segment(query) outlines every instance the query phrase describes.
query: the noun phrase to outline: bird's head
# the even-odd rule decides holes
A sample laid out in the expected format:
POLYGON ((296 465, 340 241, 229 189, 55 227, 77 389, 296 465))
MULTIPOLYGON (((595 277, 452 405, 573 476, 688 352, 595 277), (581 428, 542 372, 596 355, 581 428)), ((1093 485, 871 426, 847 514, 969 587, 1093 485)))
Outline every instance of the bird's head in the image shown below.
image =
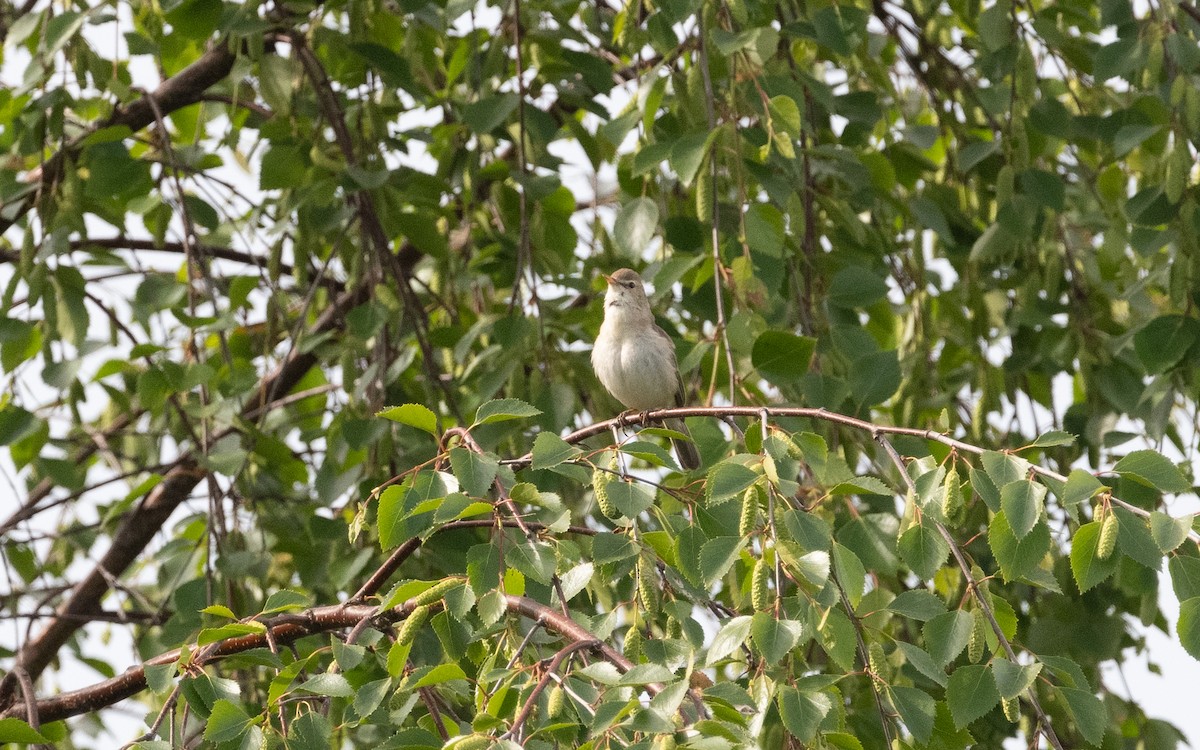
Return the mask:
POLYGON ((649 304, 646 296, 644 284, 639 274, 629 268, 622 268, 609 275, 604 275, 608 285, 605 301, 606 313, 617 308, 626 313, 643 310, 649 311, 649 304))

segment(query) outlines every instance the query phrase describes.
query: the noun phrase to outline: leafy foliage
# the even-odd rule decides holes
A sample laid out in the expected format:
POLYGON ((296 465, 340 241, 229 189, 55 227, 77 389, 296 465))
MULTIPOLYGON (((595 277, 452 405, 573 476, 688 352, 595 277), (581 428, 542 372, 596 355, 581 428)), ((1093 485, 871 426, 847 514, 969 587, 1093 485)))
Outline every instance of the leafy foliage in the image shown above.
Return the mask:
POLYGON ((1113 746, 1131 735, 1170 749, 1179 733, 1104 686, 1099 666, 1143 647, 1133 622, 1171 632, 1200 659, 1200 534, 1172 497, 1194 491, 1195 395, 1200 387, 1200 221, 1193 161, 1200 134, 1200 12, 1189 2, 1138 9, 1126 0, 965 4, 668 0, 662 3, 492 2, 77 2, 2 8, 5 61, 25 74, 0 92, 0 363, 9 384, 0 403, 0 435, 22 496, 0 521, 7 579, 3 613, 34 624, 1 654, 0 742, 112 747, 114 704, 135 701, 147 718, 134 747, 991 747, 1014 735, 1051 747, 1113 746), (678 473, 651 415, 628 415, 633 440, 596 421, 617 412, 591 375, 585 349, 599 326, 600 275, 623 265, 643 269, 698 411, 689 416, 705 471, 678 473), (82 663, 97 681, 62 696, 49 693, 82 663), (1173 624, 1157 608, 1164 570, 1182 610, 1173 624))

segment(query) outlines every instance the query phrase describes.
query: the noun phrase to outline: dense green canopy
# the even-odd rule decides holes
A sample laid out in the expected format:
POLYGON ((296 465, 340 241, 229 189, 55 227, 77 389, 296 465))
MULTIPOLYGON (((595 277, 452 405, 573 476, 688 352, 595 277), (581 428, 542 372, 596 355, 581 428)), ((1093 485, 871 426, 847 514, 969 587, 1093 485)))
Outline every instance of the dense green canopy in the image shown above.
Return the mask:
POLYGON ((1200 378, 1200 215, 1194 153, 1200 141, 1200 12, 1189 2, 821 0, 437 1, 32 0, 0 3, 5 88, 0 88, 0 443, 13 502, 1 504, 0 740, 72 747, 219 747, 953 748, 997 747, 1010 736, 1032 747, 1174 748, 1180 735, 1143 698, 1109 690, 1099 665, 1144 659, 1144 629, 1162 629, 1200 660, 1200 534, 1178 498, 1193 494, 1200 378), (609 422, 620 410, 592 375, 587 352, 601 320, 602 273, 630 265, 651 282, 658 321, 675 339, 703 470, 678 472, 657 412, 609 422), (1160 587, 1182 602, 1172 622, 1159 610, 1160 587))

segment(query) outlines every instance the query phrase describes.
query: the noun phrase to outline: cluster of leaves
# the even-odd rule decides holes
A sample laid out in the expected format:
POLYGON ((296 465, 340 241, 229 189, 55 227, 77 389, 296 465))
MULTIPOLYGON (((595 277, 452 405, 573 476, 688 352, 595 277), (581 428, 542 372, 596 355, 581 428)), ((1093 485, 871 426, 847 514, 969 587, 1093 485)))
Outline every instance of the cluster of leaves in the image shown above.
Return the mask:
POLYGON ((1200 137, 1200 13, 1188 1, 1135 13, 1129 0, 928 4, 669 0, 660 3, 343 1, 264 4, 217 0, 73 2, 0 9, 5 59, 24 64, 22 81, 0 90, 1 368, 0 437, 22 486, 20 505, 0 520, 9 590, 0 611, 35 623, 1 648, 0 741, 87 744, 117 699, 138 697, 154 730, 139 745, 296 746, 775 746, 956 748, 1039 734, 1045 743, 1174 747, 1177 732, 1106 689, 1098 666, 1142 645, 1134 624, 1171 630, 1200 658, 1200 552, 1190 525, 1163 498, 1191 491, 1191 468, 1126 444, 1138 433, 1172 455, 1195 457, 1200 255, 1193 152, 1200 137), (749 403, 743 440, 710 415, 690 424, 708 470, 680 475, 654 427, 617 446, 602 432, 561 433, 618 408, 601 394, 579 345, 597 330, 596 274, 622 265, 645 266, 659 302, 683 290, 662 325, 680 340, 681 370, 706 404, 749 403), (76 692, 46 697, 79 662, 107 679, 76 692), (1168 624, 1157 606, 1163 559, 1182 614, 1168 624), (135 647, 123 658, 100 645, 116 627, 135 647), (814 409, 761 418, 756 407, 781 402, 814 409), (137 86, 146 67, 164 81, 149 94, 137 86))

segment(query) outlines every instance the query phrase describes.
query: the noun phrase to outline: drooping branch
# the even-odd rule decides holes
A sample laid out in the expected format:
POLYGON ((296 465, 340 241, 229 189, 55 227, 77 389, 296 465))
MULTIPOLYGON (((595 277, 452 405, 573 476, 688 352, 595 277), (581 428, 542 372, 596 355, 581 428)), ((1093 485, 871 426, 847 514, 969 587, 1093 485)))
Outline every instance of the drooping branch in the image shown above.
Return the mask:
MULTIPOLYGON (((334 604, 313 608, 300 613, 289 613, 262 620, 264 632, 228 638, 215 644, 208 656, 209 662, 253 649, 267 647, 272 643, 287 644, 304 637, 354 627, 367 619, 381 627, 404 620, 417 606, 415 598, 386 611, 371 605, 334 604)), ((90 686, 30 703, 42 722, 54 721, 95 711, 135 695, 147 688, 146 667, 172 664, 179 660, 183 649, 175 649, 149 659, 141 665, 129 669, 118 676, 90 686)), ((505 600, 507 610, 536 621, 570 642, 592 651, 611 663, 623 673, 632 668, 632 663, 577 622, 533 600, 522 596, 506 595, 505 600)), ((27 715, 26 701, 22 701, 5 708, 0 714, 0 718, 18 718, 27 715)), ((660 691, 662 686, 651 684, 644 687, 652 695, 660 691)))
MULTIPOLYGON (((1017 657, 1012 646, 996 618, 992 604, 976 580, 962 550, 945 525, 935 520, 934 524, 937 530, 949 547, 957 565, 967 584, 968 594, 974 598, 980 609, 984 614, 1004 652, 1010 662, 1017 663, 1017 657)), ((1025 696, 1039 718, 1039 730, 1055 750, 1065 750, 1057 736, 1049 717, 1040 704, 1034 685, 1030 685, 1025 696)), ((905 481, 910 496, 915 498, 917 494, 916 485, 908 473, 900 455, 883 434, 875 437, 905 481)))
MULTIPOLYGON (((963 453, 978 455, 986 453, 988 449, 951 437, 943 433, 928 429, 883 425, 820 408, 800 407, 680 407, 654 410, 597 422, 574 431, 562 438, 567 442, 573 444, 610 431, 616 427, 660 423, 670 418, 689 417, 742 417, 803 418, 832 423, 867 433, 873 440, 882 435, 897 435, 917 438, 939 443, 963 453)), ((1059 482, 1065 482, 1067 477, 1056 471, 1034 464, 1031 469, 1035 474, 1059 482)), ((1113 496, 1112 502, 1143 518, 1150 518, 1151 512, 1113 496)), ((501 462, 515 469, 527 468, 532 463, 532 453, 501 462)), ((1188 538, 1200 546, 1200 533, 1189 531, 1188 538)))

